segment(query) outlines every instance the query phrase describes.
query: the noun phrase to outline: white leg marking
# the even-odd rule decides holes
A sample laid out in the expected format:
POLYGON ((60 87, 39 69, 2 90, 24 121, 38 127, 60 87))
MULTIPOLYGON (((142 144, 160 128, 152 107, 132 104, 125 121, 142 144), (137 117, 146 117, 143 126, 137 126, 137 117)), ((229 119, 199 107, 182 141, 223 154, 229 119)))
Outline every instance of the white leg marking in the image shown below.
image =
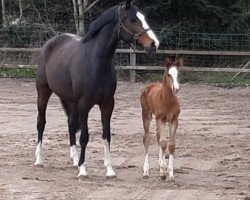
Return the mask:
POLYGON ((42 165, 43 164, 42 153, 42 144, 43 143, 39 142, 36 148, 35 154, 36 160, 34 164, 35 165, 42 165))
POLYGON ((88 176, 87 172, 86 171, 85 166, 83 163, 79 168, 79 172, 78 177, 83 176, 88 176))
POLYGON ((165 156, 165 154, 162 150, 160 146, 159 149, 159 161, 158 163, 160 167, 160 176, 165 177, 166 177, 166 172, 167 166, 165 156))
POLYGON ((73 162, 73 166, 77 166, 78 165, 78 161, 79 161, 77 152, 75 144, 74 146, 73 144, 70 148, 70 158, 71 158, 73 162))
POLYGON ((174 172, 173 167, 173 159, 174 159, 172 154, 170 154, 169 157, 168 171, 169 173, 169 179, 174 179, 173 170, 174 172))
POLYGON ((110 153, 108 143, 106 140, 103 140, 104 150, 104 166, 108 167, 107 168, 107 171, 106 176, 112 177, 117 175, 116 174, 115 172, 114 172, 112 167, 110 153))
POLYGON ((162 161, 162 150, 160 146, 159 147, 159 159, 158 163, 159 167, 162 161))
POLYGON ((146 154, 145 157, 143 168, 144 174, 143 172, 143 176, 149 176, 149 167, 148 154, 146 154))

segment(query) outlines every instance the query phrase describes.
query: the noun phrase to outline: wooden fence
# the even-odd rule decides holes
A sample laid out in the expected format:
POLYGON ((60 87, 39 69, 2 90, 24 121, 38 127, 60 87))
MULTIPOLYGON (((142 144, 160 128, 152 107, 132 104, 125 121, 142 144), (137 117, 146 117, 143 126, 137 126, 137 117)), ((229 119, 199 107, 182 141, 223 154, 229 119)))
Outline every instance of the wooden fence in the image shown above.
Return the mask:
MULTIPOLYGON (((250 51, 202 51, 182 50, 157 50, 157 54, 163 54, 192 55, 207 55, 230 56, 249 56, 249 61, 244 65, 240 67, 242 68, 221 68, 199 67, 181 67, 180 70, 187 71, 197 71, 202 72, 200 71, 213 72, 233 72, 237 73, 236 75, 240 73, 249 73, 250 71, 248 68, 250 65, 250 51)), ((130 70, 130 80, 131 82, 135 82, 136 75, 136 71, 139 70, 163 70, 166 68, 159 66, 140 66, 136 65, 136 54, 141 54, 146 52, 136 50, 128 49, 117 49, 116 52, 119 53, 125 53, 130 54, 130 64, 126 66, 115 66, 116 69, 130 70)), ((23 52, 38 53, 40 49, 41 48, 0 48, 0 52, 23 52)), ((20 64, 16 65, 6 64, 2 63, 4 64, 0 64, 0 67, 5 68, 35 68, 38 66, 34 65, 22 65, 20 64)))

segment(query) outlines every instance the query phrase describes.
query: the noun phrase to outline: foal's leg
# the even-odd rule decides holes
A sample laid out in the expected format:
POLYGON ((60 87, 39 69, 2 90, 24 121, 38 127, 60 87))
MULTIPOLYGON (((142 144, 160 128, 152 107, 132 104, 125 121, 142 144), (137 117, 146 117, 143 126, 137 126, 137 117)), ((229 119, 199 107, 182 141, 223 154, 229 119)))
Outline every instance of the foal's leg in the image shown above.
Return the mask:
POLYGON ((110 121, 114 106, 114 99, 112 96, 112 99, 108 102, 106 102, 100 105, 101 117, 102 125, 103 129, 103 133, 102 137, 104 146, 104 157, 105 155, 104 162, 104 166, 108 167, 107 168, 107 171, 106 176, 108 177, 112 177, 116 176, 116 174, 113 170, 111 161, 110 152, 110 143, 111 139, 110 128, 110 121))
POLYGON ((77 152, 76 147, 76 132, 78 131, 79 127, 78 117, 77 104, 68 102, 62 99, 60 99, 64 109, 68 117, 68 127, 70 143, 70 158, 71 158, 73 162, 73 166, 77 166, 79 161, 77 152))
POLYGON ((87 172, 86 171, 84 163, 85 161, 85 153, 86 147, 88 143, 89 139, 88 125, 87 122, 88 118, 88 114, 93 105, 88 104, 88 101, 81 100, 79 103, 78 108, 78 114, 81 125, 81 129, 80 142, 79 141, 81 148, 80 158, 78 163, 79 171, 78 177, 84 177, 88 176, 87 172))
POLYGON ((47 87, 37 87, 37 94, 38 92, 37 103, 38 112, 37 121, 38 140, 38 142, 35 153, 36 159, 34 165, 41 165, 43 164, 42 153, 42 142, 43 134, 46 122, 46 110, 48 101, 52 93, 52 91, 47 87))
POLYGON ((165 153, 167 146, 167 141, 165 132, 164 128, 165 126, 165 122, 164 122, 160 119, 156 119, 157 131, 156 130, 157 139, 159 146, 159 161, 158 163, 160 167, 160 176, 163 180, 166 179, 166 170, 167 166, 166 164, 165 153))
POLYGON ((143 168, 143 175, 144 177, 148 177, 149 167, 148 155, 148 151, 150 143, 150 134, 149 129, 150 123, 152 119, 152 113, 148 110, 144 108, 142 108, 142 116, 144 131, 143 142, 145 150, 145 158, 143 168))
POLYGON ((173 170, 174 172, 173 166, 173 162, 174 158, 173 155, 175 151, 175 135, 178 125, 178 120, 179 119, 175 118, 171 121, 173 122, 169 122, 169 135, 170 133, 169 147, 168 147, 170 155, 169 156, 169 160, 168 169, 169 177, 170 179, 174 179, 173 170))

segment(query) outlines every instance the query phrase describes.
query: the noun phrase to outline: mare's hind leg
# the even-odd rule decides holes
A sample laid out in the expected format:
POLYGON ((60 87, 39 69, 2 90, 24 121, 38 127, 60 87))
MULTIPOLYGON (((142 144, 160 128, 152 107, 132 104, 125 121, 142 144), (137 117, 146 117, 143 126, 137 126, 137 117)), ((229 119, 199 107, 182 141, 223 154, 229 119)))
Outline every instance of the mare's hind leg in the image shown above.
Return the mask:
POLYGON ((37 94, 38 92, 37 103, 38 112, 37 121, 38 140, 38 142, 35 154, 36 158, 34 165, 41 165, 43 164, 42 153, 42 142, 43 134, 46 122, 46 110, 48 101, 52 93, 52 92, 47 86, 39 87, 37 85, 37 94))
POLYGON ((152 114, 148 109, 142 108, 142 116, 144 131, 143 142, 145 150, 145 158, 143 168, 143 175, 144 177, 148 177, 149 169, 148 152, 149 147, 150 143, 150 138, 151 140, 149 129, 150 123, 152 119, 152 114))
POLYGON ((79 129, 78 114, 77 108, 77 104, 68 102, 62 99, 60 99, 61 101, 62 106, 63 106, 66 113, 68 117, 68 126, 70 145, 70 158, 71 158, 73 162, 73 166, 77 166, 79 161, 79 160, 76 147, 76 133, 79 129))
POLYGON ((107 168, 107 171, 106 176, 108 177, 112 177, 116 176, 116 174, 113 170, 111 161, 110 150, 110 143, 111 139, 110 128, 110 121, 114 106, 114 99, 112 96, 112 99, 108 102, 106 102, 100 105, 101 117, 102 124, 103 130, 103 134, 102 136, 104 148, 104 157, 105 155, 104 162, 104 166, 108 167, 107 168))
POLYGON ((176 117, 170 122, 169 123, 169 132, 170 136, 169 145, 168 147, 170 155, 169 156, 169 160, 168 169, 169 177, 170 179, 174 179, 174 177, 173 173, 174 169, 173 165, 174 157, 173 155, 175 151, 175 136, 178 125, 178 119, 176 117))

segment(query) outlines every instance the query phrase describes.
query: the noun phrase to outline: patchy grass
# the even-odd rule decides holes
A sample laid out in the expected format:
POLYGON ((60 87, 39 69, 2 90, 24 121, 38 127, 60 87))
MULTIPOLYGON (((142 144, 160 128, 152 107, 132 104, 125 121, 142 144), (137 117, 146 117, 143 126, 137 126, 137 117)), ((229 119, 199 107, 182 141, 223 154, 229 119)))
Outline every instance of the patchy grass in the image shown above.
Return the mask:
MULTIPOLYGON (((243 86, 249 86, 250 84, 250 73, 243 73, 238 76, 234 80, 233 78, 236 73, 214 72, 188 72, 180 71, 179 77, 180 81, 180 83, 187 83, 196 84, 200 83, 204 84, 208 84, 216 86, 226 87, 243 86)), ((12 69, 0 68, 0 78, 6 77, 7 78, 34 78, 36 73, 36 69, 24 69, 26 68, 20 69, 21 68, 16 69, 12 69)), ((137 81, 157 82, 162 81, 163 73, 165 72, 161 71, 155 71, 151 72, 145 71, 137 71, 137 81)), ((117 75, 119 80, 125 80, 129 81, 129 71, 117 71, 117 75)))
POLYGON ((187 82, 196 84, 197 83, 201 83, 213 85, 218 86, 232 87, 235 86, 249 86, 250 84, 250 75, 248 74, 243 73, 238 76, 234 79, 232 78, 234 77, 236 73, 216 72, 181 72, 179 78, 180 76, 180 80, 182 83, 186 83, 187 82))
POLYGON ((27 69, 23 68, 15 69, 4 68, 0 68, 0 78, 34 78, 36 73, 36 69, 27 69))
MULTIPOLYGON (((236 73, 215 72, 186 72, 182 71, 179 73, 179 77, 180 83, 187 83, 196 84, 200 83, 204 84, 208 84, 216 86, 226 87, 243 86, 249 86, 250 84, 250 74, 243 73, 238 76, 234 79, 232 78, 234 77, 236 73)), ((157 82, 162 81, 163 73, 163 71, 157 71, 155 72, 147 72, 142 73, 138 72, 140 80, 144 81, 153 82, 157 82)))

